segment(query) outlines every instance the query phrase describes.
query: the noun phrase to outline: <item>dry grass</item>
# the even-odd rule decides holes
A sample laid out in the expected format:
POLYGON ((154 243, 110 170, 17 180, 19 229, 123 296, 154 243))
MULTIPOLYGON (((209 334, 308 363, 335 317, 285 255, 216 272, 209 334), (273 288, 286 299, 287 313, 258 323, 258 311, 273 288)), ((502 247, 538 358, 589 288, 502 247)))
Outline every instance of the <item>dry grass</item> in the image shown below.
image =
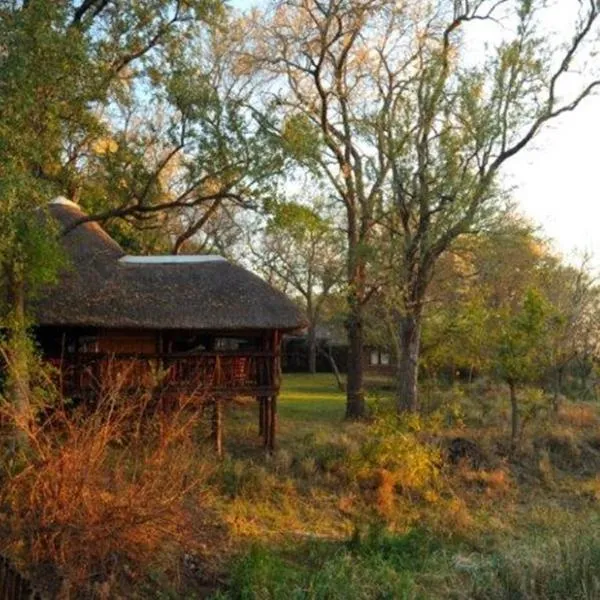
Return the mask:
MULTIPOLYGON (((199 414, 185 405, 168 413, 158 412, 148 417, 146 398, 127 398, 121 402, 116 394, 108 394, 92 410, 70 412, 63 407, 54 408, 43 422, 31 422, 26 429, 28 444, 13 460, 13 468, 5 473, 0 494, 0 553, 11 556, 34 578, 56 589, 93 592, 101 596, 112 593, 113 588, 141 581, 151 571, 177 571, 184 551, 198 555, 206 548, 208 532, 202 535, 199 524, 208 524, 209 507, 203 512, 207 479, 210 470, 202 459, 194 435, 199 414)), ((5 405, 5 416, 10 419, 13 412, 5 405)))
POLYGON ((568 403, 563 403, 559 409, 558 414, 558 421, 563 424, 569 426, 579 429, 596 428, 600 425, 600 421, 598 414, 597 407, 589 404, 577 403, 578 404, 568 403))
POLYGON ((595 406, 565 402, 559 414, 539 413, 528 423, 518 453, 511 453, 504 393, 486 389, 482 402, 475 391, 436 391, 435 405, 426 417, 399 420, 386 411, 386 395, 377 394, 379 415, 368 423, 344 423, 344 397, 335 390, 333 379, 303 377, 281 400, 279 449, 269 457, 257 445, 255 402, 228 406, 225 424, 226 458, 219 464, 199 444, 198 416, 192 411, 159 412, 143 419, 139 403, 122 406, 115 400, 106 403, 84 420, 60 410, 32 433, 29 454, 9 473, 3 496, 1 530, 9 533, 0 545, 28 566, 54 564, 57 573, 75 586, 113 590, 125 580, 134 588, 148 572, 162 570, 170 581, 177 580, 183 551, 208 559, 201 569, 222 570, 223 564, 212 555, 214 543, 235 558, 258 544, 269 554, 254 553, 244 565, 247 591, 231 597, 270 597, 264 590, 285 595, 293 589, 299 598, 336 597, 334 592, 353 594, 354 587, 372 592, 394 580, 393 590, 434 590, 438 598, 451 597, 469 565, 484 565, 491 552, 507 554, 512 542, 539 535, 550 540, 569 531, 570 523, 588 521, 600 503, 600 447, 595 406), (353 533, 373 530, 384 530, 387 542, 356 550, 346 546, 353 533), (398 549, 417 530, 435 541, 436 554, 422 559, 419 548, 398 549), (344 572, 356 557, 365 587, 344 585, 336 573, 344 572), (471 443, 473 452, 454 461, 448 452, 449 444, 458 438, 471 443), (414 552, 420 559, 408 568, 405 562, 414 552), (271 581, 279 575, 290 580, 280 586, 271 581), (318 554, 306 555, 306 543, 318 554), (308 580, 315 594, 306 592, 308 580))

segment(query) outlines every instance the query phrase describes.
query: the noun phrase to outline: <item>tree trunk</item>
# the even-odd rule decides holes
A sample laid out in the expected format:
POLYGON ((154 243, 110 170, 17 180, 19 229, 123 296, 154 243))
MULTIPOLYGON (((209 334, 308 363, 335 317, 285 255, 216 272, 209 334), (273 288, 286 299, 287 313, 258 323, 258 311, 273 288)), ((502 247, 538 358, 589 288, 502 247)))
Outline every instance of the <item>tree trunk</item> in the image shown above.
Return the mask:
POLYGON ((363 386, 363 334, 362 307, 357 303, 353 306, 353 310, 348 319, 346 325, 348 337, 347 393, 346 419, 359 419, 365 417, 365 404, 363 386))
POLYGON ((398 412, 417 412, 419 408, 418 387, 418 374, 420 349, 421 315, 417 313, 403 316, 400 320, 399 332, 400 336, 400 352, 398 370, 398 384, 397 407, 398 412))
POLYGON ((560 396, 562 392, 562 387, 564 368, 563 366, 559 366, 556 370, 554 385, 553 402, 553 410, 556 414, 560 407, 560 396))
POLYGON ((516 386, 514 381, 510 380, 508 383, 510 391, 511 413, 511 448, 514 452, 517 446, 519 431, 519 418, 518 401, 516 391, 516 386))
POLYGON ((338 388, 341 392, 346 392, 346 387, 343 381, 340 373, 331 350, 329 344, 327 347, 327 351, 320 350, 321 353, 326 357, 329 362, 337 384, 338 388))
POLYGON ((360 251, 361 236, 357 228, 356 215, 352 213, 348 215, 348 271, 347 275, 348 291, 347 296, 348 316, 346 320, 346 326, 348 341, 347 376, 347 392, 346 419, 360 419, 365 417, 366 409, 363 387, 364 383, 363 346, 364 342, 363 329, 363 310, 365 295, 366 265, 360 251))
POLYGON ((314 374, 317 372, 316 364, 317 360, 317 347, 316 330, 314 324, 311 323, 308 332, 308 367, 309 373, 314 374))

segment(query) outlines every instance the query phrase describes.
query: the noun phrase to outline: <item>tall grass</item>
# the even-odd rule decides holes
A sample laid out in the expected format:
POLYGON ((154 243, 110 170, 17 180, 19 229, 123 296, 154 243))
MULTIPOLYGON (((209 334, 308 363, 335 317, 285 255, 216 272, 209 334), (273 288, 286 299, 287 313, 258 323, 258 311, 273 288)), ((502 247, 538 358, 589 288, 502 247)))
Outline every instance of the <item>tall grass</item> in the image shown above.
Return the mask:
MULTIPOLYGON (((142 578, 148 570, 173 568, 185 549, 195 547, 197 540, 190 540, 188 531, 198 535, 197 521, 202 521, 202 485, 208 473, 193 436, 198 412, 183 406, 168 412, 158 411, 149 419, 147 399, 108 394, 91 409, 68 411, 61 402, 47 412, 47 417, 27 424, 28 445, 9 469, 5 470, 0 489, 0 552, 18 562, 34 580, 43 578, 45 585, 52 581, 55 589, 86 593, 142 578), (190 513, 186 500, 194 495, 194 514, 190 513)), ((4 405, 5 419, 13 418, 10 406, 4 405)))
POLYGON ((546 542, 538 546, 526 545, 506 554, 495 555, 483 561, 471 571, 471 589, 467 597, 480 600, 597 600, 600 596, 600 537, 595 532, 546 542))
POLYGON ((600 537, 589 535, 558 538, 539 544, 534 540, 528 540, 502 553, 484 554, 452 541, 439 541, 419 529, 404 535, 370 535, 365 539, 337 545, 314 542, 301 548, 289 549, 256 547, 235 562, 232 568, 227 590, 215 595, 216 600, 275 600, 281 598, 304 600, 437 599, 474 600, 597 600, 600 596, 600 537))
POLYGON ((351 541, 343 543, 321 542, 314 541, 304 544, 302 548, 270 548, 256 546, 234 563, 226 591, 219 594, 217 598, 235 600, 274 600, 280 598, 290 598, 306 600, 339 600, 408 599, 427 598, 424 592, 416 583, 416 576, 428 569, 438 569, 445 559, 439 544, 422 530, 414 530, 403 536, 392 536, 377 528, 369 530, 365 536, 356 535, 351 541))

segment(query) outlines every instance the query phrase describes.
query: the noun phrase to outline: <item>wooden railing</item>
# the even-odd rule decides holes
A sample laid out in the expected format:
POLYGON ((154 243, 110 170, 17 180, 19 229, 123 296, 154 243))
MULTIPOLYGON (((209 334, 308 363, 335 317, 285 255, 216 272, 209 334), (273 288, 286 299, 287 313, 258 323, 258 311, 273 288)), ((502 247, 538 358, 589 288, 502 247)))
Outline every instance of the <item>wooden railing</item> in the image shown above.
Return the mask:
POLYGON ((219 393, 225 395, 268 395, 274 391, 274 375, 275 353, 256 351, 236 352, 206 352, 192 355, 178 354, 112 354, 88 353, 48 359, 56 368, 60 386, 66 395, 97 393, 112 387, 124 390, 156 389, 168 392, 195 394, 219 393))

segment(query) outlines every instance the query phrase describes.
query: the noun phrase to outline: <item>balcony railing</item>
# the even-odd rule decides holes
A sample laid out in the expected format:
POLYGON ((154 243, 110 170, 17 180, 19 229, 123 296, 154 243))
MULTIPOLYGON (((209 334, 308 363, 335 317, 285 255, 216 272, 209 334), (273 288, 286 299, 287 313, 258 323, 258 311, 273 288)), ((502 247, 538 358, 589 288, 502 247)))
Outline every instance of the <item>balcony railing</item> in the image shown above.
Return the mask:
POLYGON ((117 354, 83 353, 48 359, 56 368, 60 387, 65 395, 83 395, 96 394, 111 389, 126 391, 155 390, 161 392, 202 396, 218 394, 229 396, 241 395, 258 396, 267 396, 277 393, 276 356, 273 352, 253 351, 223 352, 198 353, 193 355, 179 354, 117 354))

